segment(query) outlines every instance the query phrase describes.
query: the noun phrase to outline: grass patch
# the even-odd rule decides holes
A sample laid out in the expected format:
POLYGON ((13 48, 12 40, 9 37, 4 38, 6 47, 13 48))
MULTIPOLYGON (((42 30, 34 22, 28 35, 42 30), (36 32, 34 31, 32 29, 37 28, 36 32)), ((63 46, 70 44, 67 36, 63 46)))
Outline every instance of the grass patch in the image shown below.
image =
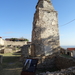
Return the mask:
POLYGON ((60 55, 67 58, 73 58, 71 56, 64 54, 60 55))
POLYGON ((13 67, 22 67, 22 63, 20 61, 19 63, 20 55, 16 54, 16 55, 12 53, 8 53, 4 54, 0 54, 3 55, 3 63, 1 64, 3 68, 7 68, 10 67, 8 68, 13 67))
POLYGON ((19 55, 17 54, 12 53, 9 53, 5 54, 0 54, 1 55, 3 55, 3 62, 4 63, 0 64, 0 75, 20 75, 22 70, 23 65, 22 62, 19 62, 20 57, 20 53, 19 55))
POLYGON ((13 52, 15 53, 10 53, 0 54, 1 55, 6 56, 10 56, 8 57, 13 56, 21 56, 21 53, 17 54, 19 53, 13 52))

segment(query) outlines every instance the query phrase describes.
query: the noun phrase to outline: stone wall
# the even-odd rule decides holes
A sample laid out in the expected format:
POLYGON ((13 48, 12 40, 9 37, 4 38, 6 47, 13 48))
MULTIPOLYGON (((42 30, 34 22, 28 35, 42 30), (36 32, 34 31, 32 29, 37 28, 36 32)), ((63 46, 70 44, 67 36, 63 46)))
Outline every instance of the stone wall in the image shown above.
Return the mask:
POLYGON ((40 57, 40 61, 39 59, 40 63, 37 64, 39 64, 38 67, 39 68, 53 68, 54 67, 58 69, 59 70, 67 68, 74 66, 75 66, 75 58, 69 58, 62 56, 50 55, 52 56, 46 56, 40 57))
POLYGON ((21 49, 22 46, 18 45, 13 46, 15 45, 8 45, 6 46, 1 46, 0 48, 0 52, 1 54, 8 53, 13 53, 13 51, 17 52, 22 50, 21 49))
POLYGON ((27 45, 27 41, 22 42, 16 41, 18 42, 9 41, 5 41, 4 44, 5 46, 10 45, 15 45, 13 46, 17 45, 24 46, 22 45, 27 45))
POLYGON ((25 58, 30 56, 31 54, 31 45, 23 45, 21 49, 21 54, 20 61, 23 61, 25 58))
POLYGON ((21 50, 22 54, 23 55, 25 56, 23 57, 29 57, 29 53, 30 45, 24 45, 21 50))
POLYGON ((22 46, 21 50, 21 54, 20 61, 24 61, 25 59, 26 58, 30 56, 31 56, 31 45, 25 45, 23 46, 22 46))
MULTIPOLYGON (((75 75, 75 66, 74 68, 75 64, 75 59, 73 58, 67 58, 62 56, 51 55, 49 56, 34 57, 28 57, 30 58, 34 58, 39 59, 37 67, 37 70, 45 70, 45 72, 43 73, 35 74, 38 75, 75 75), (57 69, 54 71, 49 71, 53 69, 57 69), (46 72, 47 71, 49 72, 46 72)), ((26 59, 27 59, 27 58, 26 57, 26 59)))
POLYGON ((69 58, 61 56, 57 56, 56 59, 56 67, 59 69, 63 69, 68 68, 74 66, 75 66, 75 59, 73 58, 69 58))
POLYGON ((7 50, 7 48, 5 49, 4 50, 4 54, 7 53, 13 53, 13 50, 8 48, 7 50))
POLYGON ((46 72, 40 73, 35 75, 75 75, 75 59, 74 58, 67 58, 62 56, 53 56, 51 57, 51 56, 47 56, 47 57, 45 56, 45 57, 42 57, 41 64, 37 66, 37 69, 38 67, 41 67, 42 70, 45 69, 46 72), (53 69, 54 66, 57 69, 56 71, 53 71, 54 72, 50 71, 50 68, 53 69), (45 69, 46 68, 46 69, 45 69))
POLYGON ((61 71, 51 72, 48 71, 43 73, 35 74, 38 75, 75 75, 75 67, 71 67, 67 69, 62 69, 61 71))
POLYGON ((51 55, 53 56, 46 56, 38 57, 39 61, 38 62, 37 68, 40 69, 50 69, 55 67, 55 55, 51 55))

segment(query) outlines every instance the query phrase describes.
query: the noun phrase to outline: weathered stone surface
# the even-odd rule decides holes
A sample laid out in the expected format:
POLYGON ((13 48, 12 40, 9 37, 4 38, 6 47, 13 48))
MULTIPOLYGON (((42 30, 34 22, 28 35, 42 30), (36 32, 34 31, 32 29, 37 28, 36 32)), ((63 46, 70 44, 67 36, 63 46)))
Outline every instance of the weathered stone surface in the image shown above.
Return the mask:
POLYGON ((0 55, 0 63, 2 64, 3 57, 4 56, 0 55))
POLYGON ((31 45, 25 45, 21 47, 21 55, 20 60, 23 61, 25 57, 27 57, 31 56, 31 45))
POLYGON ((25 57, 29 57, 29 51, 30 45, 24 45, 21 50, 22 51, 22 55, 25 57))
POLYGON ((31 45, 31 56, 33 56, 34 58, 35 54, 35 46, 33 45, 31 45))
POLYGON ((5 48, 4 53, 12 53, 12 49, 6 49, 5 48))
POLYGON ((41 73, 37 75, 75 75, 75 67, 70 67, 70 71, 68 67, 68 69, 64 69, 62 73, 62 71, 51 72, 41 73))
POLYGON ((22 46, 21 50, 21 54, 20 61, 24 61, 25 57, 29 57, 30 53, 30 45, 26 45, 22 46))
POLYGON ((54 56, 50 55, 52 56, 44 56, 37 58, 39 59, 37 67, 39 69, 50 69, 55 68, 56 65, 55 60, 55 56, 54 56))
POLYGON ((4 53, 2 54, 7 53, 12 53, 13 52, 12 49, 8 48, 4 48, 6 49, 2 49, 1 48, 0 53, 4 53))
POLYGON ((11 46, 16 46, 21 45, 19 46, 27 45, 27 41, 22 41, 24 42, 16 41, 18 42, 14 41, 15 42, 11 41, 4 41, 4 46, 13 45, 11 46))
POLYGON ((63 69, 68 68, 74 66, 75 66, 75 59, 73 58, 69 58, 61 56, 57 56, 55 60, 56 63, 56 67, 59 69, 63 69))
POLYGON ((33 27, 32 36, 32 43, 35 47, 35 54, 36 56, 47 55, 45 56, 49 55, 53 55, 51 54, 56 53, 58 52, 59 44, 59 40, 58 25, 57 12, 55 11, 51 3, 51 1, 47 0, 39 0, 36 7, 36 11, 34 15, 33 27))

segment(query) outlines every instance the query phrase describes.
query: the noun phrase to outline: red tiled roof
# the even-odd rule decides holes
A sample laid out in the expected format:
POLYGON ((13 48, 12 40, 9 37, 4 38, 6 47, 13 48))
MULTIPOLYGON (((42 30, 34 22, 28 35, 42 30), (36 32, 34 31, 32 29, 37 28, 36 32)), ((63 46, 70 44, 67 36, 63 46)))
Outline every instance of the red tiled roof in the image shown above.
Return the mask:
POLYGON ((67 50, 71 51, 75 50, 75 48, 67 48, 67 50))

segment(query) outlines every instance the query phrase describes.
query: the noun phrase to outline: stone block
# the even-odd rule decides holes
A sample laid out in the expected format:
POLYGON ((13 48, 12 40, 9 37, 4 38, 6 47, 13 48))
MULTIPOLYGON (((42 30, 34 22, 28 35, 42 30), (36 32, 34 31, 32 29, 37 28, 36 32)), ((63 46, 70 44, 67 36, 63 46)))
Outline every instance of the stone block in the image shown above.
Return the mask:
POLYGON ((12 49, 4 49, 4 53, 12 53, 12 49))

